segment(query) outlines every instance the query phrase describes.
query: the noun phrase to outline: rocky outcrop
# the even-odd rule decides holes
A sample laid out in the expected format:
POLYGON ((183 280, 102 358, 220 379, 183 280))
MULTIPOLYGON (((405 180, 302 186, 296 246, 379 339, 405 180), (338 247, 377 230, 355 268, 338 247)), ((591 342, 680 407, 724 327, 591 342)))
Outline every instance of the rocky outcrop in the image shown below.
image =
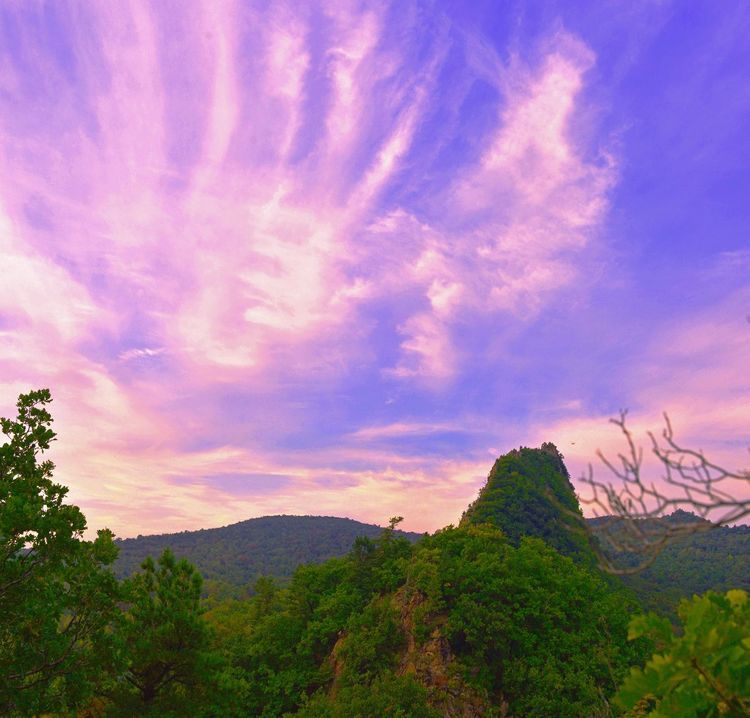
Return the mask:
POLYGON ((422 617, 428 629, 418 631, 416 618, 424 604, 424 597, 417 592, 411 592, 404 587, 394 597, 401 614, 402 624, 406 639, 406 649, 400 661, 399 672, 403 674, 412 674, 427 689, 430 703, 445 718, 485 718, 490 715, 505 716, 504 711, 494 712, 488 697, 480 694, 466 683, 461 676, 449 643, 442 630, 445 620, 443 616, 422 617), (427 634, 426 638, 419 639, 418 633, 427 634))
MULTIPOLYGON (((421 618, 428 627, 419 628, 417 617, 425 605, 425 598, 419 593, 404 587, 391 596, 392 604, 401 617, 401 625, 404 635, 404 649, 398 659, 397 675, 411 675, 426 688, 430 705, 438 711, 442 718, 506 718, 506 712, 466 683, 462 677, 448 641, 442 631, 445 621, 445 616, 435 615, 421 618)), ((343 648, 349 634, 342 631, 332 651, 330 658, 332 680, 329 695, 333 698, 338 694, 344 669, 343 648)))

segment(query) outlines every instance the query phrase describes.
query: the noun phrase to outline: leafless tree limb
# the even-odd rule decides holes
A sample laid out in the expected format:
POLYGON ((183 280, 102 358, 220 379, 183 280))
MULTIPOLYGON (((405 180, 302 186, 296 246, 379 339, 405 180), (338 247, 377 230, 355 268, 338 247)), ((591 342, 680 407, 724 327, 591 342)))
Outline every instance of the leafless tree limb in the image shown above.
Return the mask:
POLYGON ((596 454, 615 479, 610 481, 596 479, 592 465, 579 481, 590 489, 590 495, 580 498, 581 504, 589 506, 597 521, 589 522, 593 534, 600 564, 603 569, 613 574, 631 574, 643 570, 652 563, 666 545, 677 539, 739 521, 750 516, 750 470, 729 470, 709 460, 701 450, 686 448, 677 442, 669 416, 664 414, 665 426, 659 435, 648 432, 652 453, 660 464, 661 476, 658 482, 646 480, 643 474, 643 448, 638 445, 626 423, 627 411, 621 411, 619 417, 610 420, 621 430, 627 448, 612 461, 599 450, 596 454), (680 509, 693 513, 699 518, 685 521, 670 519, 669 515, 680 509), (747 487, 747 498, 738 497, 737 488, 747 487))

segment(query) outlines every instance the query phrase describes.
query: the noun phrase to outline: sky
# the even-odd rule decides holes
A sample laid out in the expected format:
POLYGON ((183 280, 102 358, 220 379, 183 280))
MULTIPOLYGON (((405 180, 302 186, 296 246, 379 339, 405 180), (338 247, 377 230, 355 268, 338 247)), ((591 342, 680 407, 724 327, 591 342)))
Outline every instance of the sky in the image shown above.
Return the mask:
POLYGON ((56 475, 96 529, 108 525, 119 537, 211 527, 268 514, 333 514, 381 524, 400 514, 406 529, 429 532, 460 519, 498 455, 518 446, 555 442, 576 478, 601 448, 612 456, 623 444, 608 420, 624 407, 639 440, 668 411, 679 439, 736 469, 750 465, 750 8, 744 0, 483 1, 277 2, 81 2, 5 0, 0 15, 0 414, 11 417, 19 393, 48 386, 54 398, 56 475))

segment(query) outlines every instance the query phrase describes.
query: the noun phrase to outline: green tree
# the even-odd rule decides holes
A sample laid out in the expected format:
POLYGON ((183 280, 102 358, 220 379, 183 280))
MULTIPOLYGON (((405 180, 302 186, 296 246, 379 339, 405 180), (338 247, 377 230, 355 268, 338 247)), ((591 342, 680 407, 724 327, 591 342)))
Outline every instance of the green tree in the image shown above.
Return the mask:
POLYGON ((0 418, 0 426, 8 441, 0 447, 0 715, 22 716, 64 710, 81 703, 91 694, 103 671, 113 660, 110 625, 115 618, 119 591, 116 579, 108 568, 118 555, 110 532, 104 529, 93 542, 82 539, 87 521, 78 507, 64 502, 69 489, 52 481, 54 463, 40 458, 56 437, 46 406, 52 401, 49 390, 43 389, 18 397, 16 420, 0 418))
POLYGON ((523 447, 510 451, 496 460, 485 484, 477 498, 466 510, 461 520, 461 526, 491 524, 501 529, 511 543, 517 545, 523 537, 538 537, 561 553, 572 558, 578 563, 590 567, 596 565, 596 555, 587 531, 575 492, 561 454, 553 443, 543 443, 539 450, 523 447))
POLYGON ((294 715, 298 718, 362 718, 438 718, 440 714, 428 705, 426 689, 411 676, 398 676, 388 673, 367 684, 362 683, 344 687, 334 696, 328 696, 323 693, 318 693, 294 715))
POLYGON ((634 667, 620 689, 618 699, 623 707, 633 710, 632 714, 660 718, 675 716, 682 718, 747 718, 750 714, 750 601, 746 592, 732 589, 723 595, 712 592, 681 602, 678 610, 683 630, 677 635, 668 620, 653 614, 633 618, 630 628, 630 638, 647 636, 655 641, 658 650, 642 669, 634 667))
MULTIPOLYGON (((346 632, 356 636, 341 652, 349 656, 352 669, 346 672, 354 683, 368 681, 390 663, 398 640, 391 622, 381 625, 381 619, 389 615, 382 598, 403 583, 412 545, 394 528, 399 521, 395 518, 376 540, 363 537, 356 540, 350 555, 317 565, 302 565, 296 571, 288 587, 280 589, 267 580, 259 580, 255 587, 255 595, 246 606, 235 604, 228 611, 210 610, 209 619, 217 625, 217 635, 226 637, 219 646, 229 663, 242 697, 243 715, 274 718, 296 710, 320 689, 324 692, 333 679, 332 653, 346 632), (243 632, 241 640, 233 639, 230 634, 235 630, 243 632)), ((322 711, 328 704, 321 696, 315 704, 322 711)))
POLYGON ((205 705, 216 665, 210 646, 209 630, 201 614, 200 601, 202 577, 187 560, 177 560, 167 548, 155 563, 150 556, 142 565, 142 570, 126 581, 124 591, 127 601, 127 612, 116 636, 126 664, 121 677, 106 694, 111 700, 110 715, 168 716, 197 715, 200 707, 205 705))
POLYGON ((645 657, 643 642, 627 644, 627 626, 633 602, 628 593, 600 575, 576 563, 535 538, 522 538, 517 548, 498 530, 490 525, 470 525, 459 528, 447 527, 418 544, 406 584, 420 610, 415 632, 424 641, 432 640, 436 630, 447 642, 446 649, 466 683, 498 705, 505 704, 512 716, 573 718, 596 715, 607 709, 607 700, 615 691, 630 666, 645 657))

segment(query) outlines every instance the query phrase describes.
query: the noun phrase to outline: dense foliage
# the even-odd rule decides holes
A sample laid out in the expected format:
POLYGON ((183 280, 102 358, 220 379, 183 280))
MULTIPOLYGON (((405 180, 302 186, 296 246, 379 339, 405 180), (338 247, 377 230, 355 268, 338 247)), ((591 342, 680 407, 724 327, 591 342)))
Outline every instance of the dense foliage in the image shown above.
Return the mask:
MULTIPOLYGON (((381 534, 381 527, 344 518, 309 516, 269 516, 249 520, 219 528, 117 540, 119 556, 115 564, 115 571, 119 577, 127 577, 138 569, 147 556, 161 554, 167 547, 179 558, 185 558, 200 571, 211 593, 220 593, 222 586, 227 594, 240 597, 244 591, 232 591, 230 587, 245 588, 261 576, 271 576, 287 581, 300 564, 318 563, 347 553, 358 536, 374 538, 381 534)), ((419 539, 419 534, 404 533, 412 541, 419 539)))
POLYGON ((468 507, 462 519, 461 524, 474 524, 491 523, 500 528, 513 543, 518 543, 523 536, 537 536, 562 553, 585 565, 593 566, 596 562, 575 493, 561 454, 553 444, 545 442, 540 449, 523 448, 509 452, 497 459, 476 501, 468 507))
POLYGON ((413 586, 424 598, 423 614, 429 634, 437 624, 448 641, 464 680, 498 705, 505 704, 512 716, 584 716, 606 709, 604 697, 612 694, 624 672, 642 647, 629 645, 625 641, 630 600, 625 592, 614 590, 607 581, 550 548, 538 539, 522 538, 518 547, 511 545, 498 530, 485 525, 458 529, 448 528, 427 539, 416 553, 412 568, 413 586))
MULTIPOLYGON (((399 516, 375 536, 357 536, 345 555, 298 567, 287 581, 262 576, 239 598, 201 600, 202 578, 194 566, 165 549, 157 561, 147 557, 128 579, 118 581, 111 568, 119 546, 105 530, 93 543, 82 539, 86 521, 77 507, 65 503, 66 488, 52 482, 52 465, 39 459, 53 439, 46 391, 20 397, 16 421, 1 420, 8 441, 0 450, 0 714, 15 718, 30 716, 128 717, 263 718, 457 718, 471 715, 504 718, 594 718, 608 716, 747 716, 750 697, 750 604, 746 592, 711 593, 680 603, 682 625, 676 634, 667 618, 639 616, 634 596, 620 581, 601 575, 593 563, 590 545, 582 538, 580 513, 562 459, 553 445, 517 451, 498 460, 484 490, 457 527, 450 526, 418 541, 398 531, 399 516)), ((710 534, 692 537, 690 546, 721 556, 710 534)), ((654 563, 652 581, 669 581, 671 566, 654 563)), ((714 581, 717 570, 695 565, 696 580, 714 581)), ((748 578, 729 572, 725 580, 748 578)), ((741 547, 745 532, 733 534, 741 547)), ((291 517, 273 518, 287 525, 291 517)))
POLYGON ((116 552, 110 532, 101 531, 94 542, 82 540, 87 521, 78 508, 64 502, 68 489, 52 481, 53 463, 39 459, 55 437, 46 405, 52 400, 48 390, 41 390, 19 397, 17 419, 1 419, 2 432, 9 440, 0 447, 0 715, 14 714, 35 715, 41 712, 64 709, 79 702, 92 692, 102 669, 110 661, 111 637, 109 629, 118 596, 118 585, 108 566, 115 560, 116 552))
POLYGON ((640 573, 627 577, 626 582, 635 592, 645 607, 675 617, 675 608, 681 599, 709 591, 725 592, 734 588, 750 591, 750 526, 737 526, 716 528, 704 533, 697 533, 669 545, 658 555, 653 564, 640 573))
POLYGON ((642 669, 634 668, 619 692, 618 699, 625 708, 640 708, 640 715, 655 718, 710 718, 722 716, 729 718, 746 718, 750 713, 750 601, 746 592, 732 589, 724 595, 712 592, 681 602, 678 611, 682 624, 680 634, 675 633, 669 621, 652 613, 634 619, 631 625, 631 637, 648 636, 657 644, 657 652, 642 669))
MULTIPOLYGON (((750 591, 750 526, 721 527, 715 528, 698 516, 681 509, 659 520, 672 524, 694 524, 707 529, 697 531, 667 544, 650 565, 634 574, 624 576, 623 581, 634 591, 645 608, 667 615, 677 621, 676 607, 681 599, 711 590, 721 592, 736 588, 750 591)), ((624 567, 642 564, 642 557, 633 553, 614 553, 612 547, 603 547, 616 564, 624 567)), ((597 533, 601 531, 601 525, 612 520, 609 516, 588 520, 597 533)), ((644 530, 649 530, 648 521, 642 521, 644 530)))
POLYGON ((124 660, 116 679, 106 692, 111 704, 108 716, 161 716, 195 714, 195 707, 200 703, 201 689, 208 687, 208 679, 212 671, 211 658, 208 648, 208 630, 200 611, 201 578, 193 566, 184 560, 177 561, 168 549, 164 551, 157 563, 148 557, 139 572, 123 584, 122 596, 125 603, 124 620, 120 621, 115 632, 124 660))
MULTIPOLYGON (((628 644, 626 638, 630 604, 627 596, 587 569, 578 566, 538 540, 524 539, 516 548, 490 525, 445 529, 413 546, 387 529, 377 541, 359 540, 348 557, 298 569, 288 588, 276 592, 252 618, 244 609, 245 635, 227 653, 228 660, 246 675, 245 714, 270 717, 298 711, 301 716, 346 715, 346 707, 355 699, 362 702, 363 715, 375 714, 389 700, 396 716, 404 694, 415 712, 403 715, 430 715, 429 707, 449 707, 457 695, 482 707, 483 715, 500 715, 500 706, 506 706, 511 715, 576 717, 606 710, 606 696, 611 695, 642 647, 628 644)), ((219 625, 234 618, 216 609, 207 618, 219 625)))
POLYGON ((319 693, 295 714, 298 718, 350 718, 355 715, 359 718, 382 718, 386 715, 390 718, 440 718, 440 714, 428 704, 426 689, 411 676, 398 676, 390 673, 367 684, 356 684, 344 686, 333 698, 319 693))

